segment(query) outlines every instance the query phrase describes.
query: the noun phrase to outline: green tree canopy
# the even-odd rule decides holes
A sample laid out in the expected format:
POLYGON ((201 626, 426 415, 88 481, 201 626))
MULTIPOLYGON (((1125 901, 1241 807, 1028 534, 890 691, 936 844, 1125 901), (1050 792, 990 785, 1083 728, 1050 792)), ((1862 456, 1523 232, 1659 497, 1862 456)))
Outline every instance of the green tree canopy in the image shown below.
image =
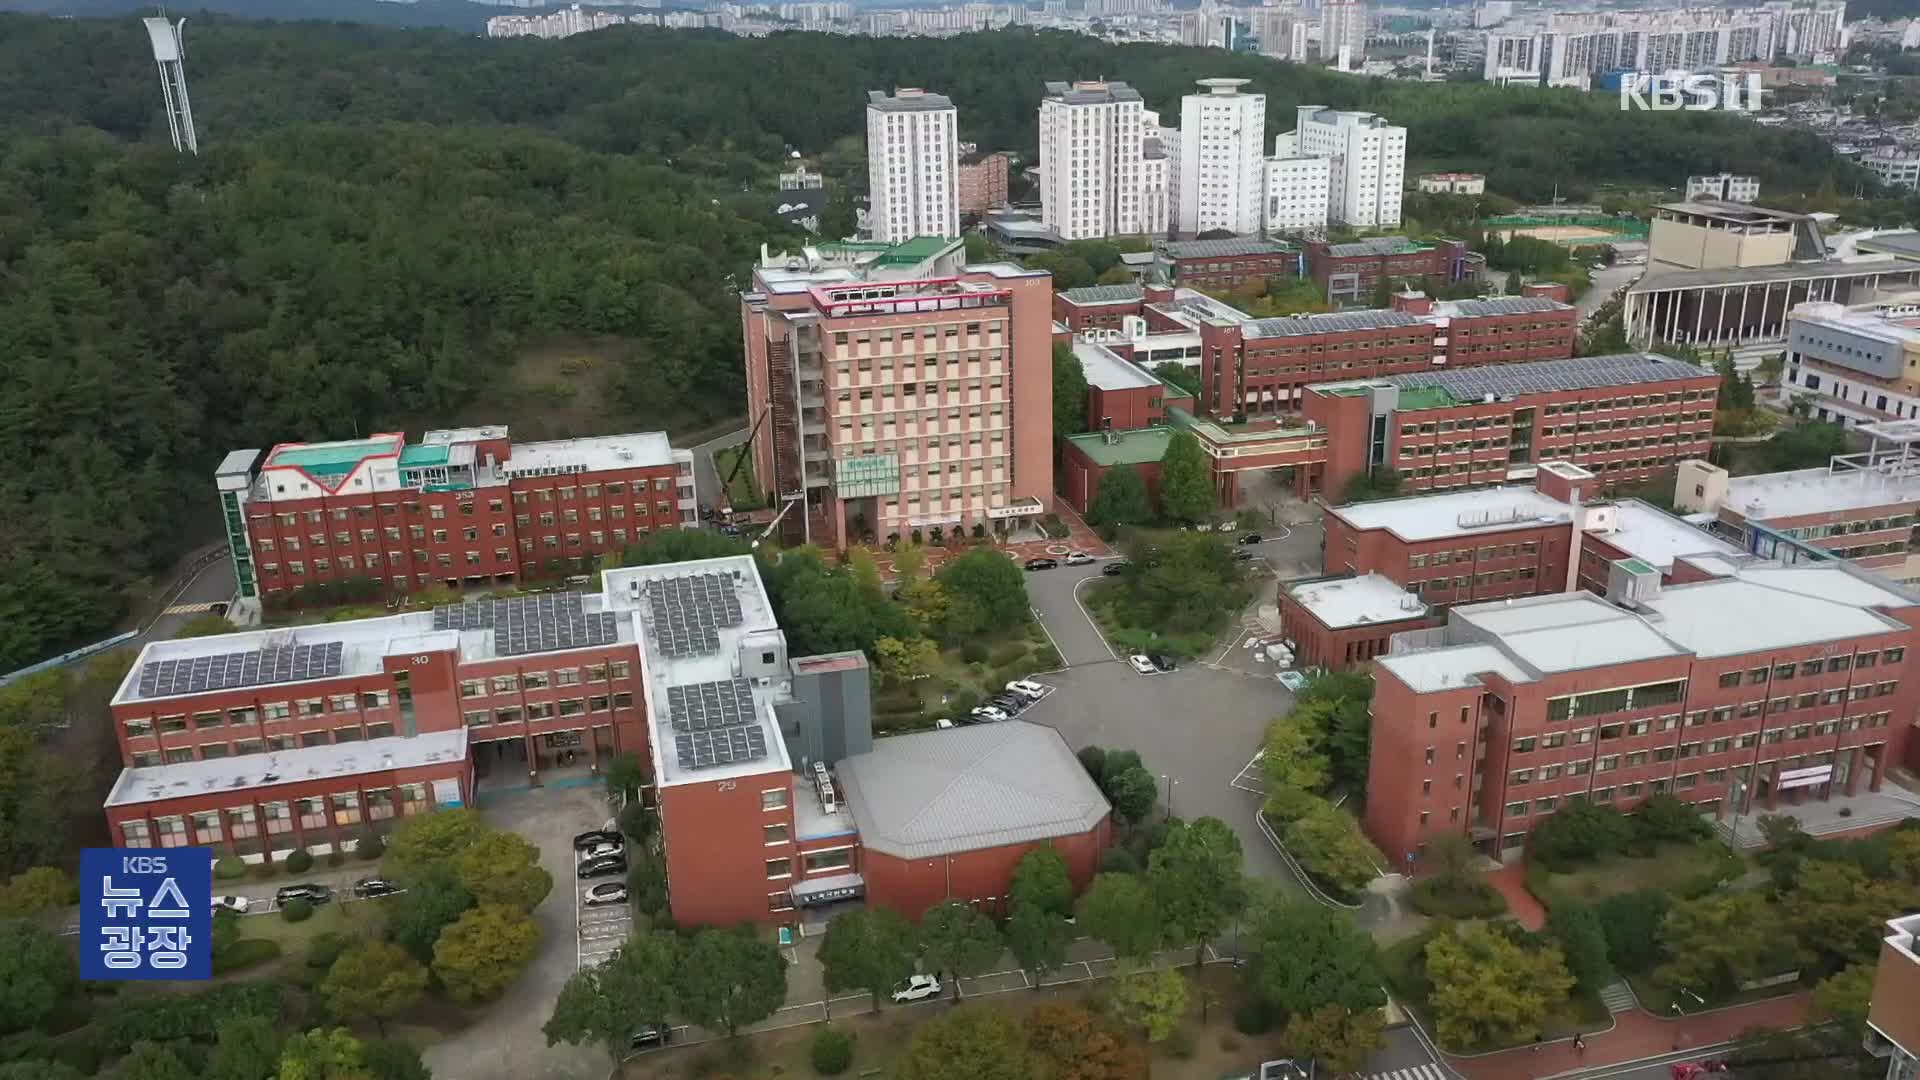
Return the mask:
POLYGON ((881 998, 893 985, 913 973, 919 940, 914 927, 902 916, 889 908, 873 908, 841 914, 830 921, 819 951, 826 990, 836 993, 865 989, 870 994, 873 1010, 879 1011, 881 998))
POLYGON ((1124 463, 1109 468, 1101 475, 1094 500, 1088 509, 1088 523, 1098 526, 1116 526, 1145 524, 1152 520, 1152 509, 1145 483, 1134 465, 1124 463))
POLYGON ((1020 567, 1003 553, 987 547, 977 547, 942 565, 935 578, 950 597, 970 601, 979 613, 981 622, 978 630, 997 631, 1021 625, 1028 621, 1031 609, 1026 590, 1025 576, 1020 567))
POLYGON ((924 960, 928 965, 950 977, 955 1001, 960 1000, 960 979, 986 974, 992 970, 1007 947, 995 923, 970 905, 957 901, 949 901, 930 908, 923 916, 920 927, 920 938, 924 960))
POLYGON ((543 1031, 548 1044, 601 1042, 616 1063, 627 1055, 631 1034, 643 1024, 664 1025, 679 1012, 677 987, 683 971, 684 944, 676 934, 655 930, 638 935, 620 947, 605 963, 579 969, 563 986, 543 1031))
POLYGON ((1686 989, 1707 998, 1731 995, 1742 982, 1797 969, 1803 950, 1778 908, 1756 892, 1714 893, 1677 903, 1664 915, 1657 932, 1668 961, 1654 970, 1654 978, 1663 986, 1676 991, 1686 989), (1753 948, 1754 942, 1767 942, 1767 948, 1753 948))
POLYGON ((431 864, 448 861, 495 831, 484 824, 475 810, 462 807, 403 817, 388 840, 386 858, 407 873, 419 873, 431 864))
MULTIPOLYGON (((1053 432, 1056 439, 1087 431, 1087 400, 1089 391, 1083 368, 1069 344, 1055 343, 1052 349, 1052 388, 1053 432)), ((1056 288, 1065 288, 1056 280, 1056 288)))
POLYGON ((1223 933, 1246 904, 1247 890, 1242 874, 1243 856, 1238 836, 1219 818, 1201 817, 1189 822, 1172 823, 1161 845, 1149 856, 1147 876, 1167 941, 1193 944, 1196 968, 1202 962, 1206 945, 1223 933))
POLYGON ((321 996, 334 1016, 344 1022, 371 1017, 384 1037, 386 1021, 422 1000, 429 978, 427 970, 400 945, 369 940, 350 947, 333 963, 320 987, 321 996))
POLYGON ((240 1016, 222 1021, 218 1026, 215 1045, 206 1070, 209 1080, 271 1080, 277 1070, 283 1038, 275 1022, 267 1017, 240 1016))
POLYGON ((1217 507, 1217 497, 1207 456, 1192 432, 1178 431, 1169 440, 1160 463, 1159 495, 1162 512, 1171 520, 1190 523, 1205 520, 1217 507))
POLYGON ((1045 975, 1060 968, 1066 961, 1066 950, 1073 937, 1073 928, 1066 922, 1066 917, 1038 903, 1015 900, 1006 930, 1008 946, 1021 970, 1035 974, 1036 990, 1045 975))
POLYGON ((1072 911, 1073 887, 1064 858, 1054 848, 1041 846, 1029 850, 1016 865, 1009 889, 1009 898, 1014 905, 1026 903, 1057 914, 1067 915, 1072 911))
POLYGON ((976 1005, 954 1010, 918 1025, 904 1054, 896 1062, 891 1075, 896 1080, 1033 1080, 1035 1061, 1021 1029, 1007 1012, 990 1006, 976 1005))
POLYGON ((78 989, 78 970, 73 951, 45 928, 19 921, 0 922, 0 1033, 36 1027, 78 989))
POLYGON ((1436 1020, 1436 1033, 1443 1045, 1463 1049, 1519 1041, 1539 1035, 1548 1016, 1564 1002, 1573 983, 1557 946, 1529 948, 1517 943, 1503 930, 1479 923, 1464 923, 1438 934, 1426 945, 1426 973, 1434 988, 1430 1000, 1436 1020))
POLYGON ((293 1034, 284 1044, 279 1069, 278 1080, 375 1080, 365 1061, 365 1045, 345 1027, 329 1028, 293 1034))
POLYGON ((742 1026, 764 1020, 783 1004, 787 987, 787 963, 772 943, 760 940, 747 930, 705 929, 694 935, 685 953, 680 982, 682 1016, 690 1022, 732 1036, 742 1026))
POLYGON ((1107 944, 1120 957, 1138 960, 1148 959, 1163 943, 1162 928, 1151 891, 1141 878, 1128 874, 1104 873, 1096 876, 1077 904, 1077 926, 1085 933, 1107 944))
POLYGON ((407 890, 382 902, 388 939, 404 947, 417 961, 430 964, 434 958, 434 946, 443 930, 475 906, 475 898, 451 867, 443 863, 428 866, 420 871, 408 871, 407 890))
POLYGON ((1150 1042, 1163 1042, 1174 1032, 1184 1014, 1189 1000, 1189 984, 1178 970, 1162 968, 1146 968, 1117 975, 1108 990, 1109 1007, 1120 1022, 1142 1030, 1150 1042))
POLYGON ((1333 1005, 1350 1012, 1384 1005, 1382 972, 1378 951, 1371 937, 1346 914, 1299 897, 1275 892, 1263 896, 1252 912, 1241 939, 1243 951, 1248 952, 1247 983, 1266 1003, 1291 1015, 1306 1012, 1333 1005))
POLYGON ((452 866, 466 887, 480 904, 506 904, 530 912, 552 891, 553 876, 539 864, 539 850, 516 833, 492 830, 457 853, 452 860, 452 866))
POLYGON ((453 1000, 463 1003, 494 1000, 516 979, 535 953, 540 931, 525 911, 511 905, 487 904, 470 909, 442 931, 434 946, 432 970, 453 1000))

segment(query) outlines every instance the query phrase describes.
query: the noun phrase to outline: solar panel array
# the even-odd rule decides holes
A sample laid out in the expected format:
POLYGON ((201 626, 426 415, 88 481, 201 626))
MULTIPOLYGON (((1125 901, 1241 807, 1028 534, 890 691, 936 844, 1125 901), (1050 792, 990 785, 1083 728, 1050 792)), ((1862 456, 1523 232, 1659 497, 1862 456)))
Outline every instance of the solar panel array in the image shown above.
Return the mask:
POLYGON ((342 673, 343 642, 306 644, 148 662, 141 667, 137 691, 142 698, 290 682, 338 676, 342 673))
POLYGON ((617 641, 617 614, 610 612, 590 613, 583 611, 582 596, 575 592, 483 600, 434 608, 433 623, 436 630, 492 629, 496 655, 507 656, 610 644, 617 641))
POLYGON ((1381 381, 1407 388, 1442 387, 1461 401, 1475 401, 1489 394, 1497 398, 1510 398, 1524 393, 1600 389, 1697 378, 1712 372, 1685 362, 1648 353, 1629 353, 1514 364, 1492 365, 1444 371, 1382 377, 1381 381))
POLYGON ((676 735, 674 739, 677 759, 681 769, 697 770, 759 760, 768 756, 765 732, 759 726, 741 726, 676 735))
POLYGON ((719 628, 738 626, 742 620, 742 610, 733 579, 727 574, 707 573, 652 580, 647 586, 652 616, 652 632, 663 655, 675 659, 714 653, 719 649, 719 628))
POLYGON ((668 687, 669 716, 674 730, 680 734, 720 729, 753 723, 756 718, 750 681, 740 678, 668 687))
POLYGON ((1332 333, 1387 329, 1420 325, 1422 321, 1405 312, 1389 310, 1372 310, 1355 312, 1286 316, 1252 320, 1243 325, 1244 337, 1261 339, 1332 333))
POLYGON ((1564 306, 1548 297, 1499 297, 1485 300, 1465 300, 1457 302, 1460 314, 1471 316, 1509 315, 1545 312, 1564 306))

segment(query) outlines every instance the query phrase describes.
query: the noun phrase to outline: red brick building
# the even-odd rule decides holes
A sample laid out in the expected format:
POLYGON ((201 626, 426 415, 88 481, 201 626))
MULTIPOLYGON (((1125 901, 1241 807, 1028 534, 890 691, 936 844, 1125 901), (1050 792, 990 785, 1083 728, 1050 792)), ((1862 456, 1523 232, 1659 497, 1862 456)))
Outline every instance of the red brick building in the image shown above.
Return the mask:
POLYGON ((1304 248, 1310 275, 1332 304, 1365 304, 1373 295, 1382 277, 1394 283, 1419 282, 1425 289, 1456 282, 1465 278, 1468 252, 1463 241, 1446 239, 1423 243, 1397 236, 1371 238, 1350 242, 1309 241, 1304 248))
POLYGON ((659 432, 515 444, 498 426, 427 432, 419 444, 409 446, 398 432, 338 442, 278 445, 264 455, 248 450, 231 452, 217 473, 241 597, 285 598, 296 589, 361 581, 380 591, 407 592, 438 584, 458 587, 562 575, 590 569, 593 557, 631 544, 660 529, 681 527, 697 521, 690 451, 675 451, 659 432))
POLYGON ((1007 205, 1010 158, 1005 152, 990 152, 977 151, 964 154, 959 159, 957 177, 958 213, 978 215, 1007 205))
POLYGON ((1121 330, 1127 317, 1140 317, 1145 303, 1146 289, 1136 284, 1099 285, 1056 291, 1053 295, 1052 316, 1057 323, 1075 333, 1093 329, 1121 330))
POLYGON ((1445 625, 1409 638, 1403 651, 1375 660, 1374 722, 1365 828, 1397 866, 1440 833, 1466 834, 1491 853, 1517 853, 1538 823, 1576 797, 1627 811, 1653 794, 1668 793, 1710 814, 1757 813, 1790 803, 1880 787, 1887 763, 1900 760, 1913 720, 1916 688, 1907 671, 1920 597, 1891 582, 1842 564, 1783 566, 1755 561, 1727 565, 1725 576, 1673 586, 1629 559, 1619 565, 1607 599, 1583 590, 1454 607, 1445 625))
POLYGON ((1484 300, 1435 301, 1420 293, 1396 293, 1391 308, 1421 317, 1435 326, 1435 366, 1458 367, 1569 358, 1574 355, 1579 322, 1577 310, 1561 298, 1545 296, 1506 297, 1484 300))
POLYGON ((1197 408, 1206 415, 1224 419, 1294 413, 1300 409, 1304 388, 1311 384, 1425 371, 1433 365, 1436 327, 1403 311, 1372 310, 1347 313, 1287 316, 1232 323, 1209 321, 1201 325, 1202 350, 1197 408))
POLYGON ((1301 252, 1289 245, 1261 239, 1236 237, 1217 239, 1166 242, 1158 251, 1157 258, 1162 277, 1179 287, 1219 291, 1274 278, 1294 278, 1302 275, 1301 252))
POLYGON ((1291 652, 1291 663, 1301 668, 1351 669, 1364 666, 1376 657, 1387 655, 1391 635, 1435 624, 1427 604, 1385 576, 1370 573, 1316 578, 1285 583, 1280 594, 1283 646, 1291 652))
POLYGON ((1063 439, 1061 471, 1057 495, 1083 516, 1088 513, 1098 494, 1100 482, 1109 469, 1122 466, 1134 468, 1141 476, 1150 499, 1157 499, 1159 467, 1175 428, 1160 426, 1133 430, 1095 431, 1063 439))

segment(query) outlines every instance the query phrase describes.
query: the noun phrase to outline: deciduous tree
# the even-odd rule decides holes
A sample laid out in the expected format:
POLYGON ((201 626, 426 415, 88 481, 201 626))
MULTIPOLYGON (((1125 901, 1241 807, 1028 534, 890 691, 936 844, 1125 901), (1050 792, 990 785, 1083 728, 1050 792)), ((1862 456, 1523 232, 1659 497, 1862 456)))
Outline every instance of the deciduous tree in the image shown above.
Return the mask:
POLYGON ((935 578, 952 598, 971 600, 978 608, 982 622, 981 629, 991 631, 1022 625, 1029 619, 1031 610, 1027 595, 1024 572, 1013 561, 997 550, 980 546, 941 567, 935 578))
POLYGON ((207 1080, 271 1080, 277 1070, 283 1039, 277 1025, 268 1018, 243 1016, 221 1021, 217 1031, 217 1041, 207 1065, 207 1080))
POLYGON ((1674 904, 1661 921, 1657 933, 1668 960, 1653 971, 1655 980, 1672 991, 1689 990, 1703 997, 1728 996, 1744 982, 1798 968, 1803 952, 1780 909, 1756 892, 1713 893, 1674 904), (1766 942, 1766 948, 1753 947, 1756 942, 1766 942))
POLYGON ((284 1043, 277 1080, 373 1080, 373 1075, 366 1065, 364 1044, 343 1026, 330 1029, 318 1029, 293 1035, 284 1043))
POLYGON ((1053 433, 1056 440, 1084 432, 1086 427, 1088 387, 1083 368, 1069 344, 1057 343, 1052 348, 1052 389, 1053 433))
POLYGON ((1206 945, 1223 933, 1246 904, 1247 892, 1242 870, 1244 858, 1238 836, 1222 821, 1213 817, 1201 817, 1189 822, 1172 823, 1162 844, 1149 856, 1147 876, 1167 941, 1193 944, 1195 968, 1202 963, 1206 945))
POLYGON ((1371 936, 1357 926, 1349 915, 1294 895, 1271 891, 1262 895, 1252 910, 1241 939, 1242 951, 1250 955, 1246 967, 1247 985, 1268 1004, 1287 1013, 1302 1013, 1330 1005, 1352 1012, 1377 1007, 1385 1002, 1381 987, 1384 981, 1378 950, 1371 936))
POLYGON ((976 1005, 953 1010, 921 1024, 891 1072, 894 1080, 1033 1080, 1036 1063, 1021 1029, 1007 1012, 990 1006, 976 1005))
POLYGON ((830 921, 819 951, 826 989, 834 993, 865 989, 870 995, 873 1010, 879 1011, 882 994, 914 972, 919 939, 913 926, 897 912, 887 908, 870 908, 841 914, 830 921))
POLYGON ((386 1021, 422 1000, 428 981, 428 971, 400 945, 370 940, 346 949, 334 963, 320 986, 320 992, 332 1014, 340 1021, 353 1021, 370 1016, 384 1037, 386 1021))
POLYGON ((1445 1045, 1460 1049, 1476 1048, 1500 1042, 1512 1042, 1539 1034, 1548 1015, 1563 1003, 1573 983, 1558 947, 1524 948, 1501 930, 1479 923, 1466 923, 1436 935, 1426 948, 1427 974, 1434 987, 1430 1000, 1436 1018, 1436 1034, 1445 1045))
POLYGON ((1207 457, 1197 438, 1189 432, 1179 431, 1170 437, 1160 463, 1159 496, 1162 511, 1167 518, 1188 523, 1200 521, 1212 514, 1217 505, 1217 498, 1207 457))
POLYGON ((1186 1010, 1189 998, 1189 987, 1186 979, 1177 969, 1147 968, 1117 975, 1109 989, 1108 1006, 1122 1023, 1142 1030, 1150 1042, 1162 1042, 1172 1034, 1186 1010))
POLYGON ((0 922, 0 1033, 37 1027, 63 1000, 77 990, 78 970, 73 951, 46 929, 23 922, 0 922))
POLYGON ((195 1080, 194 1073, 169 1046, 143 1041, 134 1044, 129 1054, 121 1060, 114 1075, 122 1080, 195 1080))
POLYGON ((485 904, 464 913, 441 933, 434 946, 432 970, 453 1000, 463 1003, 494 1000, 515 980, 534 955, 539 935, 538 928, 524 910, 509 905, 485 904))
POLYGON ((644 1024, 664 1025, 679 1012, 677 991, 685 949, 681 938, 669 932, 653 931, 638 935, 620 947, 605 963, 580 969, 563 985, 550 1017, 542 1029, 549 1046, 562 1042, 577 1044, 593 1041, 601 1043, 616 1063, 626 1055, 632 1033, 644 1024))
POLYGON ((1329 1005, 1292 1015, 1281 1036, 1281 1044, 1289 1054, 1299 1058, 1312 1058, 1322 1067, 1337 1073, 1353 1072, 1362 1068, 1369 1057, 1384 1046, 1384 1024, 1379 1009, 1351 1011, 1336 1006, 1329 1005))
POLYGON ((504 831, 489 831, 452 857, 452 865, 462 882, 480 904, 505 904, 530 912, 552 891, 553 876, 540 865, 538 849, 519 835, 504 831))
POLYGON ((1106 943, 1120 957, 1141 960, 1149 959, 1163 943, 1162 928, 1151 892, 1139 876, 1107 873, 1097 876, 1079 900, 1077 921, 1078 927, 1091 936, 1106 943))
POLYGON ((1131 827, 1144 820, 1151 811, 1158 794, 1159 784, 1153 774, 1143 767, 1138 765, 1116 771, 1109 769, 1103 788, 1116 814, 1131 827))
POLYGON ((387 858, 405 873, 417 873, 434 863, 448 861, 492 832, 471 808, 453 808, 422 814, 404 816, 388 840, 387 858))
POLYGON ((928 965, 950 978, 955 1001, 960 1000, 960 979, 986 974, 993 970, 1006 948, 1006 944, 994 922, 967 903, 950 901, 931 907, 921 919, 920 934, 923 957, 928 965))
POLYGON ((1606 935, 1598 915, 1591 906, 1575 901, 1564 901, 1555 904, 1548 916, 1546 930, 1560 945, 1569 971, 1581 992, 1596 995, 1614 979, 1614 969, 1608 957, 1606 935))
POLYGON ((1108 468, 1100 477, 1095 497, 1088 509, 1088 523, 1099 526, 1141 525, 1152 520, 1152 510, 1144 480, 1133 465, 1125 463, 1108 468))
POLYGON ((420 871, 409 871, 404 892, 382 902, 388 938, 401 946, 422 963, 431 963, 434 958, 434 947, 442 932, 475 906, 475 899, 450 866, 443 863, 429 866, 420 871))
POLYGON ((1007 927, 1008 946, 1021 970, 1034 974, 1036 990, 1045 975, 1060 968, 1065 961, 1066 950, 1072 939, 1072 930, 1065 917, 1035 903, 1016 900, 1007 927))
POLYGON ((1046 1003, 1029 1010, 1024 1022, 1029 1047, 1045 1075, 1054 1080, 1147 1080, 1149 1062, 1147 1053, 1102 1018, 1074 1003, 1046 1003))
POLYGON ((35 915, 69 906, 78 901, 78 886, 70 875, 56 867, 40 866, 15 874, 0 891, 0 917, 19 917, 35 915))
POLYGON ((1010 900, 1015 905, 1026 903, 1057 914, 1066 915, 1071 913, 1073 900, 1072 884, 1065 861, 1057 851, 1049 847, 1035 847, 1024 854, 1016 866, 1009 889, 1010 900))
POLYGON ((769 1017, 783 1003, 787 986, 787 963, 772 943, 757 939, 749 930, 705 929, 694 935, 687 949, 679 980, 682 1016, 693 1023, 734 1036, 740 1027, 769 1017))

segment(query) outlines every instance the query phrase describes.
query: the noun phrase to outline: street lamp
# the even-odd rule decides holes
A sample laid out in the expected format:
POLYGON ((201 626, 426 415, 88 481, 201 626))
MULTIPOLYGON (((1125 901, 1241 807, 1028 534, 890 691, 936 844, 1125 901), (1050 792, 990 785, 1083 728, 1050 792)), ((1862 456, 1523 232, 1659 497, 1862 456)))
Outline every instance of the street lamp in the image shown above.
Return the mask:
POLYGON ((1170 821, 1172 804, 1172 790, 1180 781, 1173 778, 1168 774, 1161 774, 1160 779, 1166 783, 1163 805, 1165 812, 1163 821, 1170 821))

